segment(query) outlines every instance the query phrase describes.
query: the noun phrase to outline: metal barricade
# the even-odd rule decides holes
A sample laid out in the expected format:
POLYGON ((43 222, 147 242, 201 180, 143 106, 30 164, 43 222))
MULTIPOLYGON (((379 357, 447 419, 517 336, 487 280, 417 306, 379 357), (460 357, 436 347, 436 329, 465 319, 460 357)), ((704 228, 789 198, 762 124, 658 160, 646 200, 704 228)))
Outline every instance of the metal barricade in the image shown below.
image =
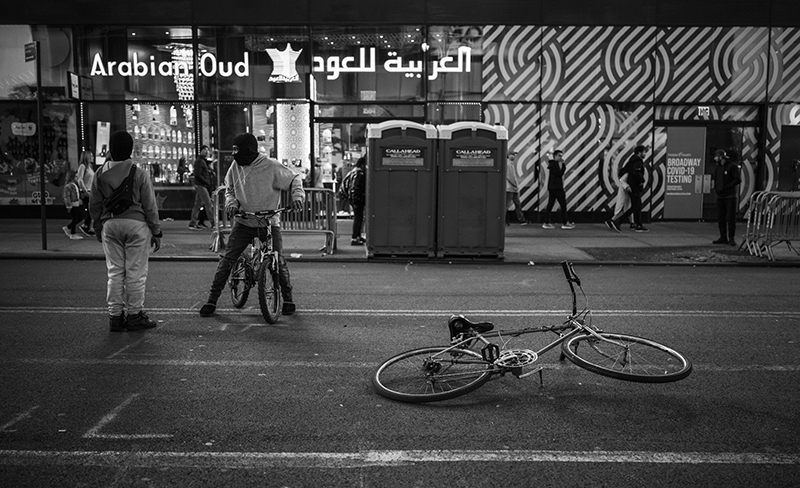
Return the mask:
MULTIPOLYGON (((335 194, 332 189, 318 188, 304 188, 306 196, 303 208, 284 212, 281 216, 281 229, 283 234, 300 233, 322 233, 325 237, 325 244, 320 250, 327 254, 333 254, 337 247, 337 227, 335 194)), ((282 192, 281 206, 290 206, 291 201, 289 192, 282 192)))
MULTIPOLYGON (((337 247, 336 207, 333 190, 320 188, 305 188, 306 196, 302 209, 283 212, 281 216, 281 234, 304 233, 319 233, 324 235, 325 239, 324 245, 320 250, 327 254, 333 254, 337 247)), ((220 216, 215 221, 210 250, 222 254, 225 248, 225 237, 231 233, 231 225, 225 212, 220 212, 219 209, 224 208, 225 187, 221 186, 212 193, 212 203, 214 215, 220 216)), ((281 197, 281 207, 290 206, 291 200, 289 192, 283 191, 281 197)))
POLYGON ((747 227, 742 247, 746 248, 750 254, 762 257, 766 254, 771 261, 775 260, 773 248, 782 242, 786 243, 788 248, 800 256, 800 252, 792 245, 792 241, 800 239, 800 192, 776 192, 762 191, 753 193, 749 203, 747 227))

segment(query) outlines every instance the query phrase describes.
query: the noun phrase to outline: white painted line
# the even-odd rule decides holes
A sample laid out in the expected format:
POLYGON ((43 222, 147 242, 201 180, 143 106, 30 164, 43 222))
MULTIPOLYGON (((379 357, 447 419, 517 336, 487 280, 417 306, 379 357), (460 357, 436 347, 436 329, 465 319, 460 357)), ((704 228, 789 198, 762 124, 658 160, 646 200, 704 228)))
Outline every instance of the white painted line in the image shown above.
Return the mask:
POLYGON ((108 356, 106 358, 111 359, 121 354, 128 349, 137 346, 147 338, 143 336, 142 338, 134 342, 123 347, 119 350, 115 352, 108 356))
POLYGON ((83 435, 83 438, 98 439, 140 439, 163 438, 174 437, 170 434, 134 434, 130 435, 120 434, 100 434, 99 432, 107 425, 114 421, 121 411, 141 394, 135 392, 119 405, 113 409, 110 413, 104 416, 99 422, 83 435))
MULTIPOLYGON (((298 314, 314 316, 397 316, 418 317, 441 316, 448 317, 453 314, 474 315, 487 315, 500 317, 517 316, 548 316, 567 317, 568 311, 563 309, 551 310, 392 310, 367 309, 299 309, 298 314)), ((633 316, 660 317, 710 317, 725 318, 729 317, 740 318, 744 317, 765 318, 771 317, 790 318, 800 318, 800 311, 774 311, 690 310, 594 310, 591 315, 620 317, 633 316)), ((106 313, 106 307, 7 307, 0 307, 0 313, 37 314, 63 314, 106 313)), ((176 315, 198 315, 198 310, 182 308, 152 308, 148 310, 153 314, 162 313, 176 315)), ((258 309, 217 308, 217 315, 248 316, 261 313, 258 309)))
POLYGON ((307 467, 311 468, 397 466, 422 463, 472 463, 476 462, 551 463, 582 463, 667 464, 778 465, 800 465, 800 453, 720 452, 585 451, 503 450, 375 450, 356 452, 171 452, 145 451, 36 451, 0 450, 0 465, 81 465, 114 467, 124 463, 125 467, 150 468, 166 467, 173 468, 260 469, 274 467, 307 467))
MULTIPOLYGON (((141 366, 204 367, 224 367, 285 368, 329 368, 350 369, 377 368, 380 362, 312 361, 265 360, 189 360, 167 359, 139 359, 127 358, 113 359, 73 358, 24 358, 8 360, 0 362, 19 362, 25 364, 61 365, 78 366, 141 366)), ((729 365, 707 364, 693 364, 693 372, 750 372, 793 373, 800 372, 800 364, 776 365, 733 364, 729 365)), ((546 370, 558 370, 568 368, 581 369, 570 362, 562 363, 546 363, 540 365, 546 370)))
POLYGON ((13 419, 0 427, 0 432, 14 432, 11 431, 6 430, 13 425, 21 421, 31 417, 32 413, 40 407, 38 406, 34 406, 26 411, 18 415, 13 419))

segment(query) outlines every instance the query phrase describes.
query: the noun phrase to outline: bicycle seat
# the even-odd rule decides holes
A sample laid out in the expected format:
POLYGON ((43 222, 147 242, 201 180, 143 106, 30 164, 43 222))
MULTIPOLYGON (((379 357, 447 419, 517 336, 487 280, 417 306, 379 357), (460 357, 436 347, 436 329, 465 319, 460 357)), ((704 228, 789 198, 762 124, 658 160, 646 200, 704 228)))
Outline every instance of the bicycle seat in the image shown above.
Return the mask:
POLYGON ((495 326, 490 322, 475 322, 471 321, 462 315, 452 315, 448 321, 448 326, 452 338, 459 334, 467 331, 471 329, 479 333, 484 333, 492 330, 495 326))

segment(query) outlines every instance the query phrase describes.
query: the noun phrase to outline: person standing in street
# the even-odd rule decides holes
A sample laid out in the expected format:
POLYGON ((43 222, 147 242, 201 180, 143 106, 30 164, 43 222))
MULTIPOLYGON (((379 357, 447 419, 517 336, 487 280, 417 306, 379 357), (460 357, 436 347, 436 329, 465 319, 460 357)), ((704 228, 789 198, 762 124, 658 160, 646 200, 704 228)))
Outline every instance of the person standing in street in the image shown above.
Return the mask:
POLYGON ((736 246, 735 237, 738 186, 741 182, 740 170, 738 166, 731 161, 727 153, 723 150, 717 150, 714 156, 715 165, 713 181, 714 189, 717 196, 717 210, 719 233, 720 238, 712 242, 716 244, 726 244, 736 246))
MULTIPOLYGON (((233 141, 233 155, 235 163, 231 165, 225 177, 225 211, 231 216, 238 210, 253 212, 279 209, 282 191, 289 191, 292 209, 301 210, 305 199, 301 176, 279 162, 259 153, 256 137, 248 132, 236 136, 233 141)), ((229 276, 233 265, 241 254, 254 239, 259 236, 259 219, 250 217, 235 216, 233 225, 224 254, 219 261, 211 286, 207 301, 201 308, 199 312, 202 317, 210 317, 214 315, 217 302, 229 276)), ((279 278, 284 302, 282 310, 283 315, 291 315, 296 311, 288 266, 282 254, 282 238, 279 214, 269 219, 272 232, 273 247, 278 253, 279 278)))
POLYGON ((147 279, 150 247, 155 253, 160 249, 162 236, 155 194, 149 175, 144 171, 137 168, 133 170, 131 201, 129 207, 114 214, 106 206, 105 201, 129 176, 134 163, 131 159, 133 139, 127 131, 116 131, 110 135, 110 157, 96 173, 91 192, 90 209, 97 238, 103 245, 108 274, 107 297, 110 330, 114 332, 150 329, 157 325, 144 311, 145 288, 147 279))
POLYGON ((366 165, 366 159, 362 156, 357 161, 355 167, 351 171, 355 172, 353 177, 351 190, 348 199, 353 209, 354 214, 351 238, 351 245, 363 245, 366 241, 362 235, 362 231, 366 199, 366 175, 365 171, 366 165))
POLYGON ((88 209, 92 185, 94 178, 95 172, 93 168, 94 162, 94 156, 91 151, 84 150, 81 155, 77 172, 77 182, 81 195, 82 204, 85 216, 84 222, 78 229, 87 237, 95 234, 92 228, 92 222, 90 213, 88 209))
POLYGON ((575 224, 569 220, 569 214, 566 199, 566 194, 564 184, 564 176, 566 172, 566 164, 563 158, 563 150, 555 150, 553 153, 553 159, 548 161, 548 182, 547 184, 549 197, 547 206, 544 215, 542 228, 547 229, 554 229, 551 220, 551 210, 555 203, 559 202, 562 223, 561 229, 574 229, 575 224))
POLYGON ((618 216, 614 216, 612 219, 605 221, 606 226, 610 229, 616 232, 620 232, 619 224, 630 215, 633 215, 635 228, 635 232, 649 232, 642 224, 641 219, 642 197, 644 190, 646 167, 644 161, 644 157, 647 151, 646 146, 639 145, 634 148, 634 153, 626 164, 619 173, 621 179, 626 179, 631 202, 630 208, 618 216))
MULTIPOLYGON (((517 174, 516 161, 517 151, 509 151, 508 156, 506 176, 506 210, 513 204, 518 223, 527 226, 528 222, 525 217, 519 197, 519 184, 517 174)), ((506 225, 509 225, 507 214, 506 211, 506 225)))
POLYGON ((191 213, 189 229, 194 230, 198 230, 201 228, 197 224, 201 207, 204 207, 209 220, 209 224, 213 227, 215 221, 211 211, 212 207, 209 191, 209 187, 211 186, 210 175, 207 159, 209 152, 208 146, 204 145, 200 147, 200 152, 194 163, 193 171, 193 175, 195 190, 195 197, 194 206, 191 213))

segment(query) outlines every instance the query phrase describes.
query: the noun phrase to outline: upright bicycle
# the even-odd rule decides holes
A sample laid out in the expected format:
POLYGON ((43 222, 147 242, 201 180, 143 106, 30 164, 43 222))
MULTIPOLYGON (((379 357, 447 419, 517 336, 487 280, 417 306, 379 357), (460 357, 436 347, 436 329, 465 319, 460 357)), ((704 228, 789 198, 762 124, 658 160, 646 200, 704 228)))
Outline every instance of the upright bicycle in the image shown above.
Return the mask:
POLYGON ((283 302, 279 277, 279 259, 278 252, 273 249, 272 232, 270 218, 289 208, 287 207, 274 210, 254 212, 238 211, 234 215, 246 218, 255 218, 258 222, 259 234, 234 263, 229 279, 232 303, 234 307, 241 308, 245 305, 251 288, 257 285, 260 309, 264 318, 270 325, 277 322, 281 314, 283 302), (260 235, 263 228, 264 236, 260 235))
POLYGON ((572 314, 561 324, 538 326, 509 330, 494 330, 493 323, 471 321, 462 315, 454 315, 449 319, 450 345, 425 347, 398 354, 382 363, 372 377, 373 388, 381 395, 394 400, 416 403, 437 401, 455 398, 475 390, 491 379, 502 377, 509 373, 521 379, 536 373, 541 377, 544 367, 538 364, 539 356, 561 345, 561 360, 566 358, 578 366, 592 372, 620 380, 649 383, 673 382, 686 378, 692 372, 692 364, 684 355, 671 348, 651 340, 629 335, 604 332, 592 324, 591 313, 579 279, 570 263, 563 261, 562 266, 572 293, 572 314), (537 350, 511 346, 512 342, 526 335, 544 332, 555 333, 559 338, 537 350), (581 311, 577 310, 576 285, 587 303, 581 311))

